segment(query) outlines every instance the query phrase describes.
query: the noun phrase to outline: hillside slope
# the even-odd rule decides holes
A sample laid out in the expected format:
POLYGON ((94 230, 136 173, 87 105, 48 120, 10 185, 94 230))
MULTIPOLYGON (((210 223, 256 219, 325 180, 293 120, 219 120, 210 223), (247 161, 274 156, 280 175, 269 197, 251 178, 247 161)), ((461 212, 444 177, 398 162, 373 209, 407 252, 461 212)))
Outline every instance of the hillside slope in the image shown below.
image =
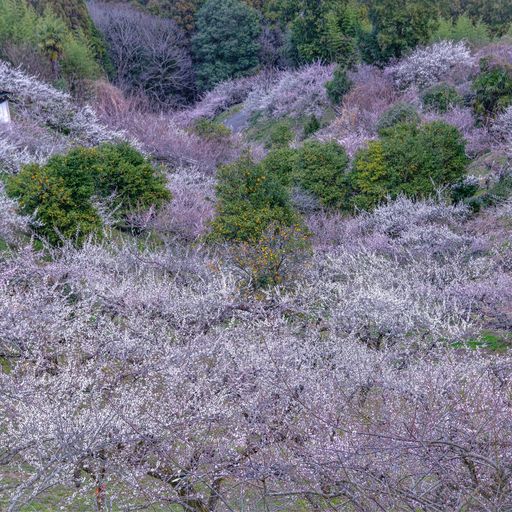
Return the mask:
POLYGON ((261 512, 503 511, 512 509, 512 106, 508 105, 512 46, 505 41, 471 50, 464 43, 442 42, 416 50, 385 68, 362 64, 346 73, 350 87, 334 102, 325 86, 336 77, 336 66, 315 63, 291 70, 276 70, 222 83, 189 108, 158 113, 104 80, 95 84, 94 103, 80 106, 71 95, 0 61, 0 85, 10 92, 13 123, 0 127, 0 465, 0 509, 17 512, 158 510, 164 512, 261 512), (245 121, 234 134, 227 128, 234 118, 245 121), (83 237, 84 215, 96 227, 83 237))

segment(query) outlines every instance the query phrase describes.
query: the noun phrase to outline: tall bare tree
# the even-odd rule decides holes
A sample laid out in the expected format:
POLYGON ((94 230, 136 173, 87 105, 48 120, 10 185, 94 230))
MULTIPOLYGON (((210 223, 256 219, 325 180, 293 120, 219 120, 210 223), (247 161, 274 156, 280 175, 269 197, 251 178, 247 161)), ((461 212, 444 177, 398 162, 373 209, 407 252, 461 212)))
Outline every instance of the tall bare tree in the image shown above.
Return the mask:
POLYGON ((191 97, 193 90, 193 78, 192 63, 187 48, 184 34, 174 21, 146 14, 126 5, 89 2, 89 8, 92 18, 106 40, 115 69, 115 82, 127 92, 134 94, 144 93, 156 108, 171 107, 184 103, 191 97))

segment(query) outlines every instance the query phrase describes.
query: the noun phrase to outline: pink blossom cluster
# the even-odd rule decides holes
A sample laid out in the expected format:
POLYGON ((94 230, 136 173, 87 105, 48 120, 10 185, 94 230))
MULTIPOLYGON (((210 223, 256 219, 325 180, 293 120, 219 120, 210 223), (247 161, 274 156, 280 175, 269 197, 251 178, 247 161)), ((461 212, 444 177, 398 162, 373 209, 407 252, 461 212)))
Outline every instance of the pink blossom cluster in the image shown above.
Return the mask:
POLYGON ((261 86, 260 84, 272 79, 273 71, 264 71, 258 75, 225 81, 218 85, 212 90, 206 93, 203 98, 192 107, 179 112, 175 116, 176 122, 181 125, 188 126, 202 118, 212 119, 232 107, 243 103, 254 89, 261 86))

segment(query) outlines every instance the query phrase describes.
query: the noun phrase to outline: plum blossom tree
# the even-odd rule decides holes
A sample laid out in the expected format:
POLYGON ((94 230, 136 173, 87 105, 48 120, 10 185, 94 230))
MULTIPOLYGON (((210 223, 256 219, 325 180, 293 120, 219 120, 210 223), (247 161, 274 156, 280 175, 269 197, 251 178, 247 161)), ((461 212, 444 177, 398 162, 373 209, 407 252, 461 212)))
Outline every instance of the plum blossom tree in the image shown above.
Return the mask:
POLYGON ((32 77, 0 60, 0 80, 2 87, 10 91, 16 108, 16 114, 11 126, 3 127, 0 142, 0 168, 2 172, 15 173, 25 164, 34 163, 44 164, 53 154, 66 152, 71 146, 95 146, 104 142, 120 142, 128 138, 125 134, 109 129, 100 122, 95 111, 88 105, 80 107, 75 105, 70 95, 32 77))
POLYGON ((469 50, 464 42, 454 43, 450 41, 442 41, 425 48, 419 48, 415 50, 407 57, 401 61, 395 66, 389 68, 398 87, 405 88, 412 86, 416 86, 420 88, 426 88, 436 83, 444 76, 446 76, 450 69, 457 65, 471 66, 473 63, 473 59, 469 50))
MULTIPOLYGON (((0 192, 0 510, 18 512, 45 507, 55 510, 168 510, 188 512, 295 511, 325 512, 444 511, 493 512, 512 510, 512 363, 510 347, 512 324, 512 210, 510 199, 477 215, 462 204, 445 204, 439 195, 420 201, 400 196, 372 210, 349 217, 308 203, 308 197, 294 195, 311 235, 311 248, 284 261, 282 238, 253 246, 209 246, 204 241, 214 209, 215 167, 238 158, 244 145, 236 134, 223 141, 206 141, 190 129, 200 118, 210 119, 242 102, 244 111, 262 113, 270 120, 323 111, 328 104, 324 86, 334 68, 317 64, 295 71, 275 71, 218 85, 194 107, 175 114, 144 114, 127 98, 98 104, 98 115, 73 105, 71 97, 0 63, 0 81, 17 94, 14 124, 0 133, 0 168, 12 174, 23 164, 41 162, 78 144, 90 146, 127 136, 116 130, 126 129, 153 158, 169 166, 169 186, 176 200, 158 212, 131 211, 127 223, 133 230, 86 241, 79 247, 65 241, 58 247, 32 243, 31 220, 16 213, 16 203, 0 192), (253 281, 260 261, 267 261, 269 248, 277 252, 276 268, 286 270, 286 277, 256 288, 253 281)), ((400 100, 419 105, 415 86, 400 90, 389 71, 366 66, 350 72, 354 87, 345 97, 335 122, 317 136, 351 142, 350 155, 375 135, 379 115, 400 100)), ((470 155, 507 146, 497 123, 507 122, 504 114, 488 129, 475 128, 470 109, 458 107, 445 113, 422 112, 422 122, 440 118, 459 127, 471 145, 470 155)), ((408 79, 424 76, 405 58, 408 79)), ((438 80, 438 72, 426 66, 428 77, 438 80)))
POLYGON ((510 269, 469 230, 466 208, 402 199, 350 220, 337 218, 336 239, 327 250, 316 250, 291 288, 274 287, 255 296, 240 286, 239 276, 223 263, 222 254, 179 246, 171 242, 153 251, 129 242, 119 245, 86 243, 81 249, 68 245, 51 251, 46 260, 28 247, 0 260, 0 351, 3 369, 0 375, 0 470, 16 476, 1 484, 7 510, 14 512, 58 486, 70 489, 59 504, 70 509, 79 497, 101 511, 109 507, 150 509, 158 505, 198 512, 244 509, 239 498, 275 512, 286 503, 290 510, 303 505, 309 510, 364 511, 419 508, 434 512, 449 509, 504 510, 511 506, 510 355, 465 348, 465 342, 483 347, 480 333, 492 301, 512 301, 505 291, 491 297, 493 281, 511 282, 510 269))

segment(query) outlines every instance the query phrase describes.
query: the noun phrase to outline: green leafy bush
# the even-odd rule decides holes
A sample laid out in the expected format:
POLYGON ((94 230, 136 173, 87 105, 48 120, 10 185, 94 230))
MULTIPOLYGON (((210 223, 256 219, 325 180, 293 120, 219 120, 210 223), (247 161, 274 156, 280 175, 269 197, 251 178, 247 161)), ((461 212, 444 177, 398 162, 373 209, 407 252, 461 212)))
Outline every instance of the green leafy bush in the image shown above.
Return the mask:
POLYGON ((220 123, 211 120, 206 118, 201 118, 195 123, 194 128, 194 132, 198 135, 208 140, 219 141, 225 139, 230 136, 231 130, 227 127, 220 123))
MULTIPOLYGON (((105 144, 97 148, 76 150, 78 158, 81 153, 91 152, 89 172, 94 176, 96 188, 95 193, 100 197, 109 197, 114 193, 114 198, 110 200, 118 209, 121 215, 128 213, 134 208, 140 208, 144 209, 153 206, 159 208, 172 197, 166 186, 166 180, 164 175, 158 172, 146 158, 138 151, 125 142, 121 144, 105 144)), ((83 171, 87 173, 87 169, 82 167, 83 171)), ((86 165, 86 159, 82 162, 86 165)))
POLYGON ((261 161, 260 166, 266 175, 270 176, 288 190, 293 187, 297 187, 313 195, 324 207, 343 207, 347 199, 347 171, 349 163, 349 159, 343 147, 334 142, 322 142, 313 140, 305 142, 303 146, 297 149, 286 148, 274 149, 261 161))
POLYGON ((425 90, 422 95, 422 100, 424 108, 435 111, 439 113, 444 113, 454 107, 463 103, 463 98, 460 96, 455 88, 447 84, 437 84, 425 90))
POLYGON ((288 146, 295 136, 295 134, 288 121, 284 120, 273 125, 270 131, 269 138, 269 142, 267 143, 267 147, 284 147, 288 146))
POLYGON ((264 172, 269 175, 274 179, 276 179, 285 187, 291 186, 293 178, 293 173, 295 164, 296 150, 289 148, 277 148, 270 151, 260 164, 264 172))
POLYGON ((379 132, 392 127, 398 124, 408 123, 413 124, 418 124, 420 121, 420 117, 415 107, 408 103, 399 102, 383 113, 377 124, 377 129, 379 132))
POLYGON ((315 115, 311 115, 313 116, 308 117, 303 129, 304 138, 306 138, 315 133, 321 128, 321 126, 320 122, 315 115))
POLYGON ((472 87, 475 95, 474 104, 474 110, 480 121, 485 121, 496 116, 499 113, 503 111, 510 105, 512 105, 512 66, 492 65, 487 59, 483 59, 480 63, 480 72, 473 82, 472 87))
POLYGON ((307 141, 302 147, 297 150, 294 157, 293 176, 294 183, 303 189, 313 194, 325 207, 342 207, 346 201, 347 193, 346 178, 349 159, 343 147, 334 142, 323 143, 318 141, 307 141))
POLYGON ((267 287, 284 284, 297 274, 297 266, 301 264, 310 253, 309 233, 304 227, 299 225, 287 226, 271 224, 264 231, 255 243, 243 242, 234 245, 230 250, 232 263, 242 272, 246 284, 256 290, 267 287))
POLYGON ((327 95, 334 105, 339 105, 342 101, 345 95, 348 93, 352 86, 352 81, 349 79, 346 68, 342 66, 337 66, 332 80, 326 83, 327 95))
POLYGON ((210 239, 216 241, 224 240, 241 242, 256 243, 261 237, 264 231, 272 224, 283 226, 289 226, 299 224, 297 215, 290 204, 288 191, 276 176, 267 172, 264 166, 255 163, 249 154, 245 154, 242 158, 232 164, 224 166, 219 169, 217 186, 216 190, 217 198, 216 216, 212 223, 212 228, 210 239))
POLYGON ((91 234, 100 232, 102 225, 101 219, 88 199, 88 195, 92 190, 89 180, 83 176, 74 180, 78 187, 74 188, 72 184, 66 182, 66 178, 54 172, 48 167, 43 167, 33 164, 25 167, 19 175, 10 179, 6 188, 7 193, 12 197, 18 198, 21 213, 31 215, 37 211, 37 232, 54 244, 59 244, 63 238, 72 238, 76 236, 81 239, 91 234))
POLYGON ((165 178, 157 173, 148 161, 137 151, 127 144, 111 145, 107 144, 96 148, 80 148, 74 149, 64 156, 53 156, 45 166, 33 164, 24 167, 20 173, 8 179, 6 189, 8 195, 18 199, 21 212, 28 215, 36 215, 37 222, 36 231, 54 244, 59 244, 62 238, 76 238, 78 243, 91 234, 101 234, 102 221, 93 204, 94 199, 108 199, 119 220, 134 207, 145 208, 153 205, 158 207, 171 198, 169 191, 165 188, 165 178))
POLYGON ((435 193, 438 188, 460 182, 464 176, 468 160, 465 153, 465 142, 458 130, 454 127, 442 122, 435 122, 421 126, 410 124, 401 124, 382 131, 380 140, 370 142, 367 149, 360 150, 355 158, 350 179, 353 194, 352 203, 357 207, 365 209, 373 208, 389 197, 394 198, 401 194, 416 198, 429 196, 435 193))

